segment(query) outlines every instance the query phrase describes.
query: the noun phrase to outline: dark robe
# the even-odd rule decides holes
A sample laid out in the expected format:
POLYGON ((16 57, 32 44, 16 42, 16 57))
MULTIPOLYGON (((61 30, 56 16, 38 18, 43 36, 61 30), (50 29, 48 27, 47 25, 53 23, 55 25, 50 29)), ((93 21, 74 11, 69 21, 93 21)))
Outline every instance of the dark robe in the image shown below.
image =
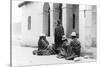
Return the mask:
POLYGON ((47 48, 49 44, 47 40, 45 38, 45 41, 43 37, 42 39, 39 39, 38 44, 38 50, 43 50, 47 49, 47 48))
POLYGON ((38 56, 39 55, 50 55, 54 54, 54 52, 50 46, 49 48, 49 43, 46 39, 46 37, 42 37, 44 38, 40 38, 38 42, 38 51, 36 52, 38 56))
POLYGON ((62 42, 62 36, 64 35, 64 31, 63 26, 60 25, 56 27, 55 30, 55 49, 58 50, 59 48, 60 46, 61 48, 62 42))

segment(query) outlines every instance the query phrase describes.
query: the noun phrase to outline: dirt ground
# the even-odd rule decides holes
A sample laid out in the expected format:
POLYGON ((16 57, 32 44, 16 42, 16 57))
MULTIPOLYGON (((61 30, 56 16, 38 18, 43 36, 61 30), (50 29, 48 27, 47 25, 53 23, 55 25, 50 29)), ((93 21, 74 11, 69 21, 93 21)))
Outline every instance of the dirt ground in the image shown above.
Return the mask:
POLYGON ((34 55, 32 54, 33 50, 34 50, 38 49, 36 48, 31 45, 27 45, 25 46, 22 42, 21 40, 16 40, 15 42, 15 39, 12 43, 12 65, 15 66, 25 66, 30 65, 28 66, 33 65, 37 65, 52 64, 63 64, 72 63, 87 62, 96 61, 96 48, 92 48, 86 49, 82 52, 83 56, 81 57, 75 58, 75 60, 65 60, 64 58, 60 59, 57 58, 57 55, 44 56, 40 56, 34 55), (91 58, 88 58, 89 57, 91 58))

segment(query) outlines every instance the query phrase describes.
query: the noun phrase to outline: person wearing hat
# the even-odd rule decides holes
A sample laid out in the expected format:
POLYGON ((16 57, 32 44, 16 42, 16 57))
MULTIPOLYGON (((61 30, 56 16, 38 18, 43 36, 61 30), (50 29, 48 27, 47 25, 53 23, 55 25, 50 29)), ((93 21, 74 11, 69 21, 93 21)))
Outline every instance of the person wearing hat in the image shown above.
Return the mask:
POLYGON ((59 49, 60 52, 59 53, 57 57, 58 58, 64 58, 66 54, 66 49, 67 51, 66 46, 68 45, 68 41, 65 34, 64 36, 63 34, 62 39, 62 44, 60 48, 59 49))
POLYGON ((45 34, 41 34, 43 35, 40 35, 38 42, 38 50, 44 50, 48 47, 49 43, 46 38, 45 34))
POLYGON ((81 45, 79 40, 77 40, 76 34, 77 33, 73 32, 71 34, 71 40, 70 44, 72 48, 72 50, 75 54, 78 58, 80 55, 81 49, 81 45))
POLYGON ((67 60, 73 60, 75 56, 75 54, 74 54, 70 45, 68 41, 68 40, 65 35, 62 37, 63 44, 62 42, 62 47, 61 47, 59 55, 58 54, 57 58, 65 58, 67 60))
POLYGON ((52 47, 50 47, 49 42, 47 40, 45 35, 43 34, 42 34, 39 39, 38 42, 38 48, 37 55, 53 55, 54 54, 54 50, 53 52, 52 47))
POLYGON ((33 55, 43 55, 44 53, 43 54, 44 50, 46 50, 49 44, 47 40, 46 41, 46 37, 45 34, 41 34, 39 37, 38 44, 38 50, 34 50, 33 53, 33 55))

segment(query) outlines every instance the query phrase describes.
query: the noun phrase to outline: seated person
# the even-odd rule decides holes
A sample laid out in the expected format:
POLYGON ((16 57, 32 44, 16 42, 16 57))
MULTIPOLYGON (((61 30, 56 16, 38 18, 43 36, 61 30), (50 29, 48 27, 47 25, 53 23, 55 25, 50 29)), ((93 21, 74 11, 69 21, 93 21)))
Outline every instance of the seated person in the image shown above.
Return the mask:
POLYGON ((58 58, 64 58, 66 54, 66 49, 67 51, 66 47, 67 48, 68 39, 67 41, 65 34, 62 38, 62 43, 63 41, 62 45, 59 50, 61 52, 58 54, 58 58))
POLYGON ((76 37, 76 33, 74 32, 72 32, 71 36, 71 40, 70 44, 72 48, 72 50, 75 54, 78 58, 80 56, 81 48, 80 41, 78 41, 76 37))
POLYGON ((38 50, 44 50, 48 48, 49 43, 46 39, 46 36, 44 35, 42 36, 40 36, 38 43, 38 50))
POLYGON ((60 51, 60 52, 57 57, 60 58, 65 58, 67 60, 73 60, 74 59, 74 55, 75 55, 73 52, 71 47, 66 37, 64 35, 62 38, 63 43, 61 48, 60 51))
POLYGON ((44 35, 40 36, 40 37, 38 41, 38 50, 37 51, 33 51, 34 56, 35 54, 40 55, 50 55, 54 54, 54 51, 53 51, 51 46, 49 46, 49 42, 47 40, 45 35, 44 35))

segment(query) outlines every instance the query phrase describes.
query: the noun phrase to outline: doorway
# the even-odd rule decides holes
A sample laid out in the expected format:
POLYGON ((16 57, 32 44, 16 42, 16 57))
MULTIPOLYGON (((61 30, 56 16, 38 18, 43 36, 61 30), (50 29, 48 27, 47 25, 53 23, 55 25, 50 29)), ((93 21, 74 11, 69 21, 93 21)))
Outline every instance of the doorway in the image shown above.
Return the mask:
POLYGON ((49 3, 44 3, 43 10, 43 32, 46 36, 50 36, 50 8, 49 3))

